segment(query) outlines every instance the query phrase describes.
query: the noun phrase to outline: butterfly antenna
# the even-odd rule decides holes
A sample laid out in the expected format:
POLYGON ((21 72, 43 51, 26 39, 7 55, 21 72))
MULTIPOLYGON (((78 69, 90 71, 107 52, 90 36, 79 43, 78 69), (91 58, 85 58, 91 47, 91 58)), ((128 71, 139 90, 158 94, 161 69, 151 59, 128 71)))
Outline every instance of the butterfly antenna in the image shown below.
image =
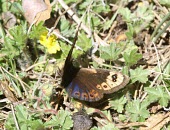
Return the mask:
POLYGON ((72 56, 72 53, 75 46, 76 42, 78 38, 78 33, 81 25, 81 21, 80 24, 78 26, 75 36, 72 46, 70 50, 66 59, 66 62, 71 60, 72 56))

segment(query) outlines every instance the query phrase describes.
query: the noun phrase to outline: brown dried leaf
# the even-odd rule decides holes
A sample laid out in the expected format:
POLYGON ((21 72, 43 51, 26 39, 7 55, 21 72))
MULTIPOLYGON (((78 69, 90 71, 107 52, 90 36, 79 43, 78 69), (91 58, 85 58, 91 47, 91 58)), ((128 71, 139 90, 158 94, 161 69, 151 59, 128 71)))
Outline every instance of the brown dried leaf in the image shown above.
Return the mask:
POLYGON ((166 114, 164 113, 159 113, 155 115, 152 115, 145 123, 147 127, 140 127, 140 130, 159 130, 166 124, 170 121, 170 112, 166 114))
POLYGON ((17 101, 17 99, 13 93, 10 89, 9 87, 9 83, 6 81, 1 81, 0 84, 0 91, 2 91, 6 98, 8 98, 9 101, 13 102, 17 101))
POLYGON ((115 40, 117 44, 118 43, 121 41, 125 41, 127 38, 127 37, 125 33, 118 35, 115 40))
POLYGON ((16 23, 16 19, 15 15, 8 11, 9 12, 3 12, 2 14, 2 18, 4 25, 6 28, 10 28, 14 26, 16 23))
POLYGON ((50 18, 51 9, 50 2, 49 0, 28 0, 30 1, 26 0, 23 0, 22 3, 22 5, 24 12, 25 17, 27 21, 31 24, 32 24, 35 20, 37 25, 40 21, 44 21, 50 18))

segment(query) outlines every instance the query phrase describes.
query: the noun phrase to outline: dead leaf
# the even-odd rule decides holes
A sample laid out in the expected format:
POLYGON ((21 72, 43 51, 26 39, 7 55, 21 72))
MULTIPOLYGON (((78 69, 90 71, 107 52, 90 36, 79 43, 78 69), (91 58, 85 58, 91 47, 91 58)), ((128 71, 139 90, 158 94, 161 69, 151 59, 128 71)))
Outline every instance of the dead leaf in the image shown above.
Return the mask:
POLYGON ((117 44, 118 43, 121 41, 125 41, 127 38, 126 34, 123 33, 123 34, 118 35, 115 40, 117 44))
POLYGON ((15 15, 8 11, 9 12, 3 12, 2 14, 2 18, 4 25, 6 28, 10 28, 14 26, 16 23, 16 19, 15 15))
POLYGON ((10 89, 9 87, 9 83, 6 81, 1 81, 0 84, 0 92, 1 90, 7 99, 8 97, 8 100, 12 102, 16 102, 17 100, 17 99, 13 93, 10 89))
POLYGON ((40 21, 44 21, 50 18, 51 8, 50 1, 48 0, 23 0, 22 2, 22 6, 24 11, 24 15, 27 21, 31 24, 32 24, 35 20, 37 25, 40 21))
POLYGON ((147 127, 140 127, 140 130, 159 130, 166 124, 170 121, 170 112, 166 114, 164 113, 159 113, 155 115, 152 115, 145 123, 147 127))

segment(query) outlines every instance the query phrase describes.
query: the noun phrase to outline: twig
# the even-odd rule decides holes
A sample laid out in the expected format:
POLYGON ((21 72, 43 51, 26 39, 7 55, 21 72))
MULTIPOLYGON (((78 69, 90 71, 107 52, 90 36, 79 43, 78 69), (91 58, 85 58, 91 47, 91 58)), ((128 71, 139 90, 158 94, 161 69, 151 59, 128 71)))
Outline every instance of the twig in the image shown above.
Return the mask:
POLYGON ((3 72, 5 72, 11 76, 12 77, 18 80, 23 88, 23 90, 24 90, 26 95, 28 95, 28 93, 24 85, 25 85, 29 88, 30 87, 17 76, 15 76, 13 75, 4 68, 2 67, 0 67, 1 72, 5 71, 3 72), (3 70, 4 71, 2 71, 2 70, 3 70))
MULTIPOLYGON (((62 39, 68 43, 72 45, 73 43, 58 33, 54 30, 53 33, 58 37, 62 39)), ((76 45, 75 44, 76 49, 78 49, 82 51, 83 51, 83 49, 76 45)))
POLYGON ((13 104, 9 105, 11 106, 12 114, 14 119, 15 125, 17 129, 18 130, 20 130, 16 117, 14 109, 13 104))
POLYGON ((51 32, 56 28, 56 27, 59 21, 64 14, 68 12, 67 11, 78 4, 79 4, 80 1, 77 2, 70 7, 66 10, 63 12, 61 12, 61 13, 55 22, 55 23, 51 29, 50 28, 51 32))
MULTIPOLYGON (((40 81, 41 83, 41 79, 43 76, 44 72, 46 68, 46 66, 49 62, 47 60, 45 66, 40 75, 37 82, 34 86, 33 89, 34 87, 32 94, 32 96, 33 98, 36 91, 39 87, 40 81)), ((44 58, 45 61, 47 57, 47 53, 44 58)))
MULTIPOLYGON (((84 24, 82 23, 81 22, 81 21, 77 15, 70 9, 69 8, 65 3, 63 0, 58 0, 58 1, 62 7, 66 10, 67 10, 67 12, 73 19, 77 24, 80 24, 81 23, 81 28, 86 32, 89 37, 92 35, 92 31, 84 24)), ((104 45, 102 46, 107 45, 105 41, 104 41, 95 33, 94 32, 94 36, 97 43, 102 45, 104 45)))
POLYGON ((118 125, 115 126, 118 128, 127 128, 135 126, 146 126, 146 123, 144 122, 132 122, 134 123, 129 123, 118 125))
MULTIPOLYGON (((43 62, 39 62, 35 64, 33 64, 33 65, 29 67, 25 70, 26 72, 35 67, 42 64, 44 64, 48 61, 41 61, 43 62)), ((49 64, 50 63, 56 62, 56 59, 51 59, 53 60, 49 60, 49 64)))

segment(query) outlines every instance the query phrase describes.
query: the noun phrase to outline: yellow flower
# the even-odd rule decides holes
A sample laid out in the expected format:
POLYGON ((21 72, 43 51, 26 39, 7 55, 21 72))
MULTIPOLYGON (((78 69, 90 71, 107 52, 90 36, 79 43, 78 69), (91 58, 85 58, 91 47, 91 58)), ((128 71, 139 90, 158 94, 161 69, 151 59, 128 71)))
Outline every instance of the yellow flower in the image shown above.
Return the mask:
POLYGON ((47 50, 49 54, 54 54, 58 51, 60 51, 60 47, 58 42, 57 41, 57 37, 53 34, 48 37, 47 36, 47 32, 45 32, 40 36, 39 40, 40 44, 41 44, 45 47, 46 47, 47 50))

